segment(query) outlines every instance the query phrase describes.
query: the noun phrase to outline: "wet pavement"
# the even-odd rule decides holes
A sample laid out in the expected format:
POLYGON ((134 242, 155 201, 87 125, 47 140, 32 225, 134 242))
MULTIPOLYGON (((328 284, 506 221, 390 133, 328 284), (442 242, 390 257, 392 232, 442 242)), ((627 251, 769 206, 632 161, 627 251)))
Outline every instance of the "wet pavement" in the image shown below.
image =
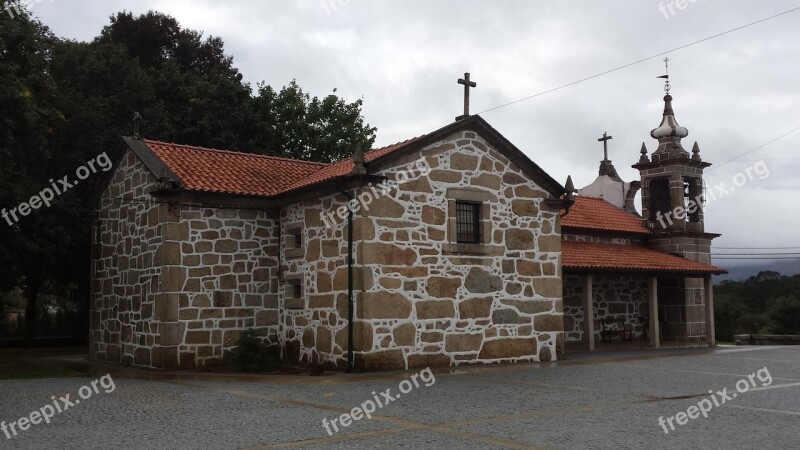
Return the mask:
MULTIPOLYGON (((719 347, 715 349, 672 349, 568 354, 569 360, 556 363, 483 366, 420 373, 415 371, 374 374, 340 374, 318 377, 292 375, 274 376, 233 375, 183 372, 159 373, 92 363, 92 377, 8 381, 0 379, 0 419, 6 426, 24 416, 41 421, 20 430, 17 422, 9 440, 0 429, 0 449, 89 448, 173 449, 308 448, 672 448, 783 449, 800 447, 800 346, 792 347, 719 347), (44 422, 30 412, 50 413, 46 405, 66 409, 44 422), (364 410, 374 409, 369 420, 364 410)), ((66 364, 86 365, 82 358, 72 358, 66 364)))

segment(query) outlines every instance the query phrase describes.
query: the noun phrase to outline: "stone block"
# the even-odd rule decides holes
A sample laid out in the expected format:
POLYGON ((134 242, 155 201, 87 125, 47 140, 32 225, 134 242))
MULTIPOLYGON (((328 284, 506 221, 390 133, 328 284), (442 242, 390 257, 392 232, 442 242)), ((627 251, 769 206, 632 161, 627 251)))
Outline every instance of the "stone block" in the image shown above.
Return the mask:
POLYGON ((490 297, 479 297, 477 298, 472 298, 461 301, 458 305, 459 311, 459 317, 462 319, 481 319, 488 318, 490 313, 491 307, 494 299, 490 297))
POLYGON ((422 215, 421 217, 423 222, 430 225, 444 225, 446 220, 446 211, 440 208, 435 207, 428 205, 424 205, 422 209, 422 215))
POLYGON ((500 339, 485 340, 482 348, 479 354, 479 359, 485 360, 502 359, 525 357, 530 357, 536 355, 537 347, 536 339, 532 338, 526 338, 522 339, 514 338, 498 338, 500 339))
POLYGON ((499 291, 503 286, 501 276, 493 275, 481 268, 474 267, 469 272, 466 278, 465 286, 468 291, 472 293, 487 293, 499 291))
MULTIPOLYGON (((532 250, 534 247, 534 236, 532 231, 527 229, 509 229, 505 231, 505 243, 508 250, 532 250)), ((523 260, 519 262, 528 262, 523 260)))
POLYGON ((438 353, 439 354, 426 354, 422 355, 418 354, 412 354, 408 356, 408 369, 421 369, 425 368, 448 367, 451 365, 451 358, 446 355, 438 353))
POLYGON ((514 307, 522 313, 532 315, 553 310, 553 304, 552 300, 532 300, 501 300, 501 303, 505 305, 514 307))
POLYGON ((447 183, 459 183, 462 179, 462 173, 454 171, 437 169, 431 171, 429 175, 430 180, 447 183))
POLYGON ((562 294, 562 284, 561 279, 556 277, 550 278, 545 278, 539 277, 533 279, 533 285, 535 293, 543 297, 550 298, 560 298, 562 294))
POLYGON ((561 237, 558 235, 548 235, 546 236, 539 236, 538 241, 538 250, 541 252, 561 252, 561 237))
POLYGON ((401 218, 405 213, 405 207, 392 199, 388 196, 380 196, 369 205, 369 212, 371 216, 374 216, 386 218, 401 218))
POLYGON ((416 326, 411 323, 404 323, 395 327, 392 331, 393 340, 396 346, 411 346, 415 345, 416 337, 416 326))
POLYGON ((413 249, 409 248, 404 249, 392 244, 382 243, 360 243, 360 251, 363 257, 363 264, 374 264, 388 266, 405 266, 407 267, 414 266, 417 260, 417 254, 413 249))
POLYGON ((539 213, 539 210, 536 206, 532 200, 524 200, 512 200, 512 210, 515 215, 522 217, 538 217, 539 213))
POLYGON ((427 292, 430 296, 438 298, 448 298, 452 299, 456 297, 457 291, 462 284, 461 279, 459 278, 433 277, 428 279, 427 286, 427 292))
POLYGON ((183 344, 183 337, 184 325, 177 322, 166 323, 162 322, 159 327, 158 343, 162 346, 175 346, 183 344))
POLYGON ((448 334, 445 339, 445 350, 448 352, 476 352, 480 350, 483 339, 483 333, 469 334, 457 333, 459 334, 448 334))
POLYGON ((179 294, 174 293, 172 294, 159 294, 155 296, 155 310, 154 319, 159 321, 168 322, 173 322, 178 320, 179 312, 179 294))
POLYGON ((356 353, 354 356, 354 368, 359 371, 364 371, 369 372, 376 371, 405 370, 405 359, 402 350, 387 350, 385 351, 366 353, 356 353))
POLYGON ((186 279, 186 268, 178 266, 167 266, 162 269, 161 278, 161 288, 162 292, 173 292, 178 293, 183 291, 186 279))
POLYGON ((455 318, 455 311, 452 300, 433 300, 431 301, 418 301, 416 304, 416 313, 417 319, 421 320, 445 318, 455 318))
POLYGON ((492 314, 492 321, 495 325, 518 324, 525 324, 531 322, 531 318, 525 317, 520 316, 517 312, 512 309, 497 309, 492 314))
POLYGON ((176 369, 178 366, 178 348, 173 346, 174 347, 156 347, 152 349, 152 366, 161 369, 176 369))
POLYGON ((478 176, 471 179, 470 184, 474 186, 479 186, 488 188, 494 191, 498 191, 501 186, 501 178, 496 175, 488 173, 483 173, 478 176))
POLYGON ((188 344, 210 344, 210 331, 202 331, 194 330, 192 331, 187 331, 185 343, 188 344))
POLYGON ((402 294, 381 292, 368 292, 363 294, 362 300, 357 304, 357 317, 361 319, 405 319, 410 317, 412 306, 410 301, 402 294))
POLYGON ((534 321, 534 329, 538 332, 564 332, 563 314, 543 314, 535 316, 534 321))

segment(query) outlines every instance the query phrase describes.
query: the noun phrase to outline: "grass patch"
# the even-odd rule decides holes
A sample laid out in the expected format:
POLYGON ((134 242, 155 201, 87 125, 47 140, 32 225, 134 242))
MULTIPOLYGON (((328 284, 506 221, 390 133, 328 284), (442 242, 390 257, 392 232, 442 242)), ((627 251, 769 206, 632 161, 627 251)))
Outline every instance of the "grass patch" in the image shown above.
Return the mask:
POLYGON ((33 349, 29 350, 19 349, 1 349, 0 354, 0 379, 7 380, 71 377, 78 377, 89 376, 88 372, 75 370, 64 367, 56 360, 52 359, 53 356, 68 354, 74 354, 76 350, 68 351, 61 349, 33 349))

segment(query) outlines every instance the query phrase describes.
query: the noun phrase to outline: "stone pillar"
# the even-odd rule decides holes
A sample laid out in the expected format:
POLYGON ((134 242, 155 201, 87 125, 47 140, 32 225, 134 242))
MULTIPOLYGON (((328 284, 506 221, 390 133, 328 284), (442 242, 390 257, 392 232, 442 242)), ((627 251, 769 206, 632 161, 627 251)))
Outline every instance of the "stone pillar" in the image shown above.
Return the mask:
POLYGON ((707 275, 704 280, 705 310, 705 318, 706 342, 711 347, 716 346, 714 315, 714 305, 713 288, 712 275, 707 275))
POLYGON ((658 278, 654 276, 649 278, 648 286, 649 288, 649 307, 650 329, 650 342, 653 347, 658 348, 660 347, 660 328, 658 314, 658 278))
POLYGON ((593 295, 592 289, 593 277, 592 275, 586 275, 584 282, 583 304, 584 316, 584 333, 587 338, 588 347, 589 351, 595 351, 594 322, 593 295))

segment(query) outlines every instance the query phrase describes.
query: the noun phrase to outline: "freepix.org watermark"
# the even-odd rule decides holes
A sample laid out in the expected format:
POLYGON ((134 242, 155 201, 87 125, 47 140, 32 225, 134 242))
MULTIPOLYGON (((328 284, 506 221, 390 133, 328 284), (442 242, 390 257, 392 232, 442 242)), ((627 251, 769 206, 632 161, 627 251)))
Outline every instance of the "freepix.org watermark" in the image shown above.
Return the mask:
POLYGON ((78 391, 79 398, 71 399, 69 393, 62 397, 51 396, 52 404, 47 404, 25 416, 8 423, 5 421, 0 422, 0 429, 4 434, 7 440, 18 435, 19 432, 26 431, 33 425, 38 425, 42 423, 49 424, 51 420, 56 414, 60 414, 79 404, 81 400, 86 400, 90 398, 95 394, 99 394, 102 387, 104 393, 109 394, 115 391, 115 384, 110 374, 106 374, 98 379, 94 380, 87 385, 82 386, 78 391))
POLYGON ((11 226, 17 223, 23 217, 27 216, 32 212, 42 207, 50 207, 53 200, 75 186, 81 181, 96 173, 100 170, 104 172, 111 170, 113 164, 105 151, 94 159, 90 160, 84 165, 77 169, 75 175, 77 180, 70 181, 69 176, 65 176, 56 181, 50 179, 51 186, 44 189, 37 194, 33 195, 29 200, 9 210, 3 208, 0 212, 0 216, 11 226))
POLYGON ((658 423, 662 428, 665 434, 676 430, 675 423, 679 426, 686 425, 690 419, 696 419, 700 417, 707 418, 710 411, 715 407, 719 407, 736 398, 739 393, 745 393, 751 389, 757 387, 756 378, 761 382, 761 387, 772 385, 773 379, 769 372, 768 368, 765 367, 748 376, 737 381, 735 385, 736 392, 727 393, 728 387, 714 393, 714 390, 709 390, 709 398, 705 398, 701 400, 695 405, 688 407, 686 411, 682 411, 665 419, 662 415, 658 419, 658 423))
POLYGON ((380 197, 388 195, 401 185, 407 182, 412 181, 420 177, 426 176, 433 170, 427 160, 423 158, 410 163, 406 165, 399 171, 396 174, 395 180, 385 180, 377 184, 370 183, 363 192, 345 204, 338 207, 335 211, 324 211, 320 212, 320 218, 329 229, 334 226, 337 219, 346 219, 349 210, 355 213, 361 209, 368 211, 371 203, 380 197))
POLYGON ((664 16, 668 20, 672 17, 676 16, 677 12, 676 10, 683 10, 687 9, 690 4, 696 3, 701 0, 672 0, 664 2, 663 1, 658 4, 658 9, 664 16))
MULTIPOLYGON (((706 207, 710 204, 726 196, 754 179, 763 180, 771 175, 766 162, 762 160, 734 175, 732 179, 732 185, 727 185, 725 181, 720 182, 706 193, 706 207)), ((663 229, 673 224, 675 220, 680 221, 687 220, 688 216, 694 214, 701 208, 704 203, 703 194, 699 194, 694 198, 687 201, 685 206, 679 206, 665 213, 658 211, 655 218, 663 229)))
POLYGON ((421 380, 425 387, 433 386, 436 380, 430 368, 425 368, 418 373, 413 375, 408 379, 401 381, 398 386, 399 393, 392 395, 392 389, 389 388, 379 394, 372 390, 373 398, 365 401, 359 406, 353 408, 349 413, 345 413, 329 421, 327 418, 323 418, 322 423, 329 437, 340 431, 339 426, 343 427, 347 427, 363 418, 372 419, 372 413, 394 401, 400 398, 402 394, 408 394, 414 389, 420 387, 421 380))
POLYGON ((22 14, 23 9, 30 10, 34 4, 42 3, 46 0, 11 0, 5 7, 6 11, 12 19, 22 14))
POLYGON ((347 6, 352 0, 321 0, 321 4, 323 9, 328 15, 332 15, 338 11, 339 7, 347 6))

